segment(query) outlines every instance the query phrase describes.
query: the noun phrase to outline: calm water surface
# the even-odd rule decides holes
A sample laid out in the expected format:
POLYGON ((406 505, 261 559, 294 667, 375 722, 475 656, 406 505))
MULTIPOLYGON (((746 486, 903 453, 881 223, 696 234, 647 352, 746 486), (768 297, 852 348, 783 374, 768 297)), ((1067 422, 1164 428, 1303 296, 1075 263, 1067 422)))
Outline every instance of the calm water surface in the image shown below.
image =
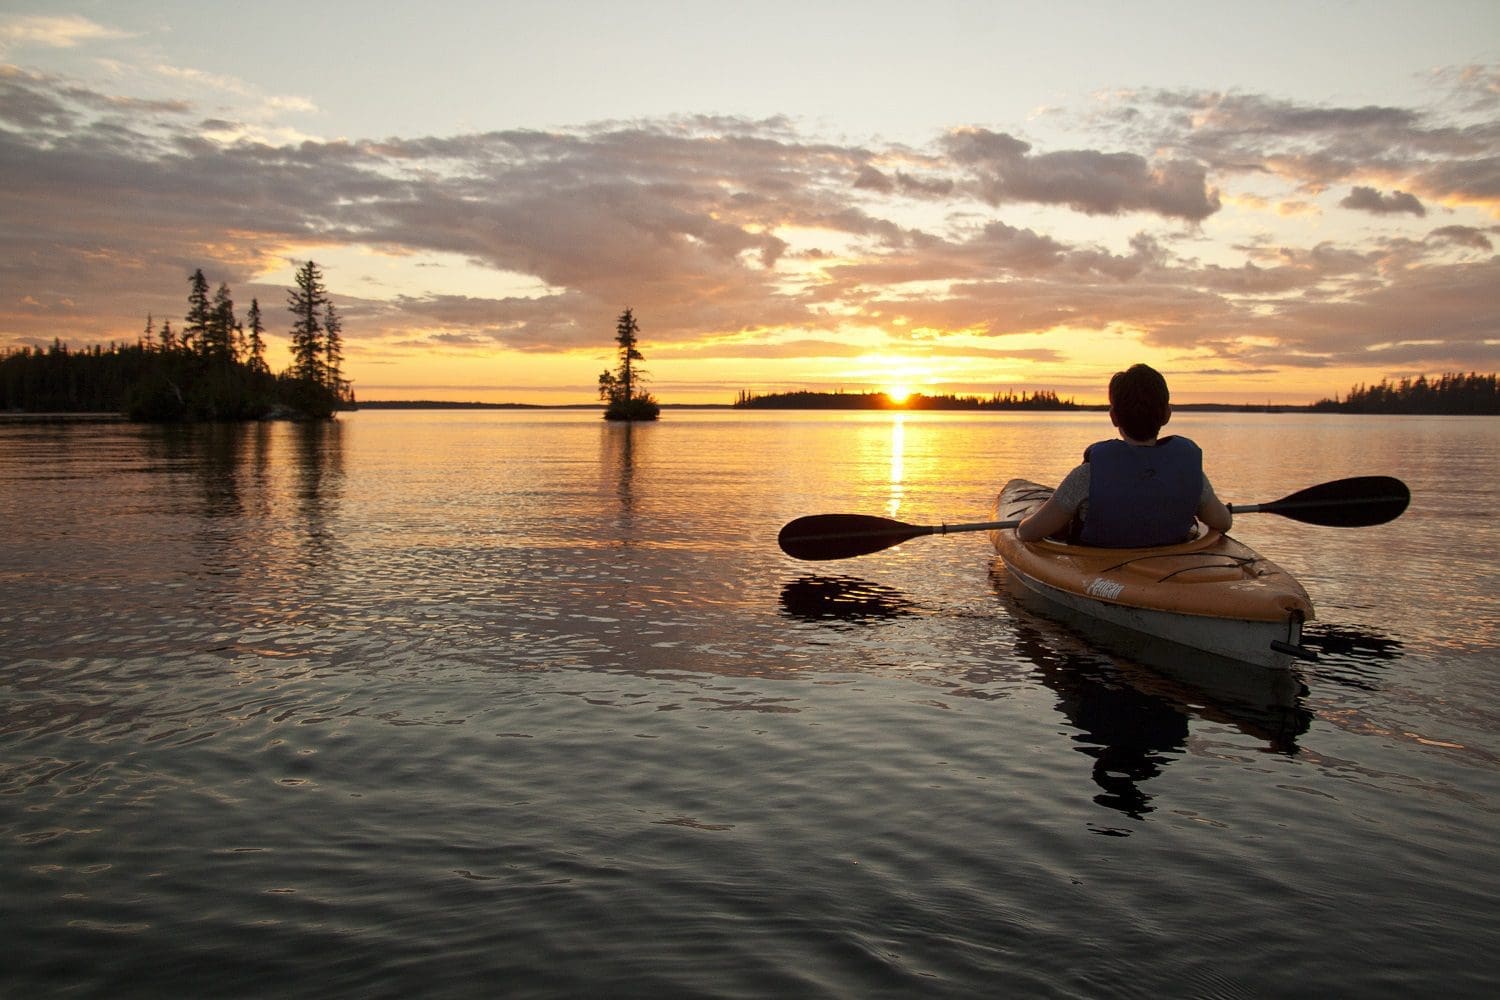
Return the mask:
POLYGON ((779 525, 803 513, 849 510, 921 522, 986 520, 997 488, 1013 475, 1054 483, 1108 427, 1101 415, 793 414, 669 411, 657 426, 609 427, 592 412, 364 413, 321 427, 0 426, 0 995, 13 996, 1035 996, 1042 997, 1489 996, 1500 973, 1500 597, 1500 421, 1475 419, 1180 414, 1173 427, 1203 443, 1221 496, 1250 504, 1344 475, 1397 474, 1413 487, 1413 508, 1395 524, 1352 532, 1245 514, 1234 533, 1302 579, 1319 611, 1307 639, 1323 656, 1289 680, 1227 675, 1185 653, 1127 646, 1022 602, 978 533, 927 539, 848 563, 794 563, 775 548, 779 525))

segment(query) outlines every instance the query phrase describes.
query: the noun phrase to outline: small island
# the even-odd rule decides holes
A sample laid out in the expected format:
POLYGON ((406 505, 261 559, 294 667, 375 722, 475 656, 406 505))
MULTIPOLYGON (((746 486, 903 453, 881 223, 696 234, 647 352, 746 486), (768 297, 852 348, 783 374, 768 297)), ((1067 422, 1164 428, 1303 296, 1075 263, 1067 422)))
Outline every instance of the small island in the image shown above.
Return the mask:
POLYGON ((616 338, 619 362, 614 372, 607 369, 601 373, 598 380, 600 397, 606 404, 604 419, 612 421, 653 421, 659 418, 660 406, 650 394, 638 388, 645 379, 645 371, 633 363, 645 359, 638 347, 639 327, 631 308, 626 308, 617 321, 616 338))

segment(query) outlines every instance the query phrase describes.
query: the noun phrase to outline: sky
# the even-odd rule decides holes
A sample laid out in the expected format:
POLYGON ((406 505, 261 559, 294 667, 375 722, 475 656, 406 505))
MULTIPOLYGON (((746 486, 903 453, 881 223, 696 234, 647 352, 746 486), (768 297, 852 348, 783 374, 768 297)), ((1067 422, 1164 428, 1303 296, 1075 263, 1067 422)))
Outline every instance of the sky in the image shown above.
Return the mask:
POLYGON ((963 395, 1042 390, 1099 403, 1110 373, 1142 360, 1166 373, 1177 402, 1308 403, 1382 380, 1500 367, 1500 2, 1459 0, 1300 3, 779 2, 262 2, 251 6, 135 0, 8 2, 0 10, 0 347, 135 343, 150 322, 181 325, 192 271, 229 287, 241 317, 253 298, 267 320, 273 369, 289 365, 287 295, 301 262, 316 261, 343 319, 344 368, 359 398, 587 404, 612 356, 618 314, 634 310, 651 391, 664 403, 731 403, 741 391, 914 391, 963 395))

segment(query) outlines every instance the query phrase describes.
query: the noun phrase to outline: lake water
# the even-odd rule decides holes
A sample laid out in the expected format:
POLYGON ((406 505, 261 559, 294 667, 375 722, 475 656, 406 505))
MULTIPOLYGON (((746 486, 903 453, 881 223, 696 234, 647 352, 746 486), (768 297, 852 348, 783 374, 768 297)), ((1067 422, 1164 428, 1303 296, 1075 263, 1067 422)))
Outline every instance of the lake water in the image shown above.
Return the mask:
POLYGON ((1233 533, 1301 579, 1319 611, 1306 640, 1322 657, 1289 679, 1233 676, 1057 621, 1015 594, 981 533, 927 538, 847 563, 796 563, 777 550, 776 530, 796 515, 846 510, 924 523, 988 520, 993 494, 1012 475, 1054 483, 1108 427, 1102 414, 828 414, 668 410, 658 425, 612 426, 590 411, 359 412, 324 425, 158 428, 127 425, 0 425, 0 993, 7 996, 1056 997, 1490 996, 1500 975, 1500 480, 1500 420, 1180 413, 1171 428, 1199 440, 1221 497, 1253 504, 1344 475, 1396 474, 1412 487, 1412 508, 1396 523, 1348 531, 1242 514, 1233 533))

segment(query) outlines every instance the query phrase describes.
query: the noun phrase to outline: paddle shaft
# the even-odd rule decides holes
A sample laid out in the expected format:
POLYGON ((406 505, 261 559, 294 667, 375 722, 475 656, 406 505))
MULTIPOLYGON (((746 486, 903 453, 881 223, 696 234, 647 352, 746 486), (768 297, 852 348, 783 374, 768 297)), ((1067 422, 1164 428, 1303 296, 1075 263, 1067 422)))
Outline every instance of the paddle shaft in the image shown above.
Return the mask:
POLYGON ((1020 523, 1020 519, 957 524, 915 525, 862 515, 812 515, 793 522, 783 529, 783 538, 804 542, 820 542, 859 539, 885 539, 900 536, 901 540, 928 535, 1016 528, 1020 523), (802 527, 837 518, 847 519, 847 523, 824 530, 802 527))
POLYGON ((967 523, 951 525, 946 524, 934 526, 931 533, 940 534, 963 532, 1007 529, 1017 527, 1020 523, 1020 518, 1011 520, 967 523))

